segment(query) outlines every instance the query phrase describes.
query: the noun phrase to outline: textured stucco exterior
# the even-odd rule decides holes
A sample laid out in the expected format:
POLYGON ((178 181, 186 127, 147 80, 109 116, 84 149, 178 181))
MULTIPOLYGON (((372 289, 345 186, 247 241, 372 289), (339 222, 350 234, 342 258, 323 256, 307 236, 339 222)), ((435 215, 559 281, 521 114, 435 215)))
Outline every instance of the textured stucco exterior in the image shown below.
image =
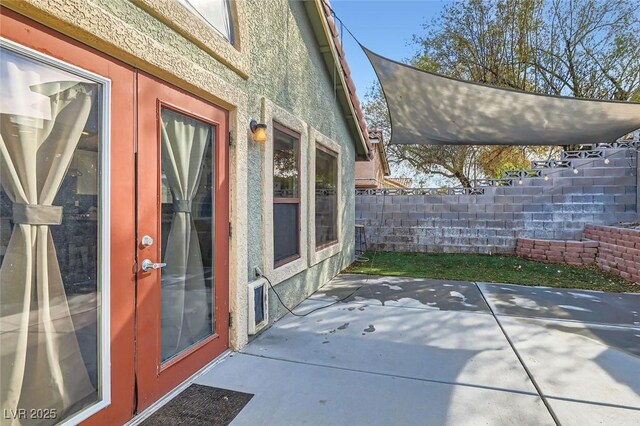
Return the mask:
MULTIPOLYGON (((303 3, 284 0, 240 0, 236 19, 245 23, 239 41, 242 53, 238 55, 221 52, 217 57, 191 38, 184 36, 185 26, 171 25, 172 8, 162 4, 164 0, 158 0, 162 18, 150 8, 151 1, 130 2, 125 0, 27 0, 11 2, 3 1, 3 5, 144 71, 200 96, 229 110, 233 144, 230 155, 231 207, 232 234, 230 269, 230 307, 234 324, 230 332, 231 348, 238 349, 247 342, 247 283, 255 278, 254 266, 263 267, 269 261, 263 252, 265 234, 262 217, 265 210, 263 190, 265 147, 251 140, 248 124, 250 119, 263 117, 262 98, 266 99, 303 121, 311 128, 341 145, 341 230, 343 250, 335 255, 278 284, 276 289, 286 304, 293 307, 349 264, 354 253, 354 223, 355 211, 354 182, 355 142, 339 98, 334 92, 334 74, 327 69, 311 25, 307 9, 303 3)), ((271 319, 278 319, 286 311, 271 294, 269 310, 271 319)), ((312 141, 302 140, 302 145, 306 149, 312 141)), ((215 49, 215 42, 208 47, 215 49)))

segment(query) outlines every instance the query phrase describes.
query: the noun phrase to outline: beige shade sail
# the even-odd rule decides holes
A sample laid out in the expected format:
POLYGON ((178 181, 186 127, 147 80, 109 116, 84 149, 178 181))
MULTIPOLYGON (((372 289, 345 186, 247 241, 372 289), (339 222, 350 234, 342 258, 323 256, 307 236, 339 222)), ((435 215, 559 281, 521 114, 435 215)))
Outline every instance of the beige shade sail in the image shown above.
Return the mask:
POLYGON ((640 103, 592 100, 537 94, 495 87, 451 78, 428 72, 384 58, 363 47, 380 81, 387 102, 391 121, 391 144, 425 144, 430 145, 453 144, 484 145, 565 145, 612 142, 640 127, 640 103))

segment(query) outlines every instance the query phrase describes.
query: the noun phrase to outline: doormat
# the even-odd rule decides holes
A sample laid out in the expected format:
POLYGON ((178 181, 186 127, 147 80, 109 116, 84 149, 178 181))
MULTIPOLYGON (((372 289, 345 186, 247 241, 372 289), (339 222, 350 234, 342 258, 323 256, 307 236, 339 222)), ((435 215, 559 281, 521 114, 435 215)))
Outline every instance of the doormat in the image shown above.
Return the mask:
POLYGON ((202 425, 213 426, 227 426, 251 399, 255 395, 230 390, 193 384, 145 420, 141 425, 148 426, 179 426, 183 425, 196 426, 202 425))

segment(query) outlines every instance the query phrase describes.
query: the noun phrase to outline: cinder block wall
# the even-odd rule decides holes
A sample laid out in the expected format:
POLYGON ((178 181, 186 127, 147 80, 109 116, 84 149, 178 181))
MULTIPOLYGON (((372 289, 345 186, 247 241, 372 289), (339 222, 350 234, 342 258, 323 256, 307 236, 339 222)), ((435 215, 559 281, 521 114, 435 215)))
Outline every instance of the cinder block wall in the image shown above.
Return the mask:
POLYGON ((517 238, 530 238, 552 240, 579 240, 587 224, 607 225, 638 220, 637 201, 636 160, 633 151, 620 150, 607 150, 609 163, 605 164, 604 159, 592 160, 572 160, 579 173, 574 174, 572 169, 552 169, 544 171, 541 177, 523 179, 521 185, 516 178, 513 186, 497 187, 485 187, 483 195, 356 195, 356 223, 364 224, 368 248, 385 251, 412 252, 487 253, 514 253, 517 238), (549 180, 543 178, 549 172, 549 180))

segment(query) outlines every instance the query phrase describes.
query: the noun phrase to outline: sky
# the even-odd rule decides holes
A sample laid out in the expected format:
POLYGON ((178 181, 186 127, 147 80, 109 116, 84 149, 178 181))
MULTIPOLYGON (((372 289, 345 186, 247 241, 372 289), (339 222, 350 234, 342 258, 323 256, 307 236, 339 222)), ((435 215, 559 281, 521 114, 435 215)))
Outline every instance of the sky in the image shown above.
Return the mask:
MULTIPOLYGON (((397 61, 404 61, 413 57, 418 47, 412 42, 413 34, 424 35, 423 24, 437 18, 442 10, 452 0, 331 0, 331 7, 344 24, 363 45, 378 54, 397 61)), ((377 78, 368 59, 360 47, 345 30, 342 40, 358 97, 363 103, 365 94, 377 78)), ((445 184, 455 185, 451 180, 437 176, 420 175, 419 179, 427 179, 422 184, 431 187, 438 187, 445 184)), ((391 174, 396 177, 415 176, 415 170, 409 168, 405 165, 391 164, 391 174)), ((341 24, 337 20, 338 30, 341 24)))
MULTIPOLYGON (((364 46, 378 54, 401 62, 412 57, 418 48, 412 42, 413 34, 423 34, 423 24, 438 16, 442 8, 451 0, 415 0, 411 1, 401 0, 332 0, 330 4, 337 16, 364 46)), ((362 102, 365 94, 376 78, 375 73, 363 51, 350 35, 345 30, 342 41, 346 52, 347 59, 359 98, 362 102)), ((338 29, 340 25, 338 20, 338 29)))

